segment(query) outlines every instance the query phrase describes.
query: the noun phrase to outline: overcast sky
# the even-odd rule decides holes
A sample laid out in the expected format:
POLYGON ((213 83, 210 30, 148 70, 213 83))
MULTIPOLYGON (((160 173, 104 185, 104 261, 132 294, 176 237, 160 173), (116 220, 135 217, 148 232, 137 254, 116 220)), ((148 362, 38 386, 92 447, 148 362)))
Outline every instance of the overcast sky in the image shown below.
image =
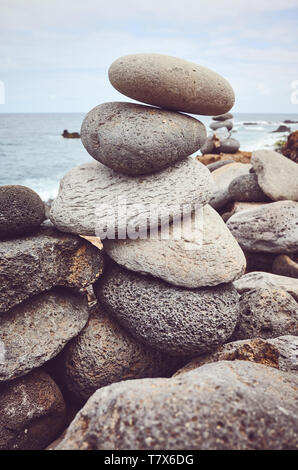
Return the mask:
POLYGON ((291 83, 298 80, 298 0, 90 0, 0 0, 0 80, 5 86, 5 104, 0 104, 0 112, 86 112, 99 103, 114 100, 128 100, 110 86, 107 73, 109 65, 119 56, 139 52, 156 52, 185 58, 213 69, 229 80, 236 93, 235 112, 275 112, 298 113, 298 104, 291 103, 291 83))

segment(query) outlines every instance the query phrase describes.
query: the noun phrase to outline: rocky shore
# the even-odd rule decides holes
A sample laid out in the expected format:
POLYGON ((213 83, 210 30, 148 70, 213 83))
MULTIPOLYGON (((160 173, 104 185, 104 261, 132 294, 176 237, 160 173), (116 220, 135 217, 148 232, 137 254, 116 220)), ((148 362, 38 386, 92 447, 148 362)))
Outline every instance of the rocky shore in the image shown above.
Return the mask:
POLYGON ((95 161, 75 167, 62 178, 58 197, 47 208, 35 192, 21 186, 1 186, 0 194, 0 449, 56 449, 60 450, 135 449, 240 449, 297 449, 298 435, 297 385, 298 381, 298 169, 290 138, 284 155, 268 150, 241 152, 237 141, 231 137, 234 93, 229 83, 215 72, 184 60, 157 54, 137 54, 118 58, 109 69, 109 81, 121 93, 144 104, 121 102, 99 104, 84 119, 80 133, 83 145, 95 161), (182 113, 214 116, 211 138, 200 120, 182 113), (203 155, 195 159, 189 156, 200 150, 203 155))

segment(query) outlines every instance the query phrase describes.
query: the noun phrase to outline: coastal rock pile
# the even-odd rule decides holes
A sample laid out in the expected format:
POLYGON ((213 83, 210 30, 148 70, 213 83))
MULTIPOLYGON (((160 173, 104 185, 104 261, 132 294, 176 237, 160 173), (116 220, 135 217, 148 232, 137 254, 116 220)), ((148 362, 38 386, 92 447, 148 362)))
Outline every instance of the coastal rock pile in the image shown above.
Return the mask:
POLYGON ((237 153, 240 147, 239 141, 231 137, 231 132, 233 128, 233 124, 232 120, 233 116, 231 113, 227 113, 212 117, 213 121, 210 125, 210 128, 214 131, 213 134, 206 139, 204 144, 201 148, 201 152, 203 155, 216 153, 233 154, 237 153))

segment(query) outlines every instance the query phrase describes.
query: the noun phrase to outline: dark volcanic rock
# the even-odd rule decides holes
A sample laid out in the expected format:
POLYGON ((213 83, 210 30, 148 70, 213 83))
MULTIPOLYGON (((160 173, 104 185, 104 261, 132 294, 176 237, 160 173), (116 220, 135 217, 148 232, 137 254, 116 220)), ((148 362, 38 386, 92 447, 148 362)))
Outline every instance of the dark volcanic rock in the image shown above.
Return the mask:
POLYGON ((32 372, 24 377, 15 380, 6 384, 0 384, 0 450, 43 450, 52 440, 56 438, 63 429, 66 418, 66 412, 64 400, 59 389, 53 380, 45 373, 39 370, 32 372))
POLYGON ((272 131, 272 133, 287 132, 291 132, 291 128, 288 128, 290 127, 284 125, 280 125, 276 130, 272 131))
POLYGON ((4 312, 13 307, 32 295, 48 290, 56 286, 62 286, 78 288, 84 288, 93 283, 103 271, 103 256, 101 251, 85 240, 74 235, 61 233, 53 227, 43 224, 36 234, 22 238, 4 241, 0 243, 0 312, 4 312))
POLYGON ((173 355, 188 355, 205 352, 224 342, 231 336, 238 318, 238 295, 231 284, 221 284, 217 286, 189 290, 181 287, 173 286, 154 278, 134 273, 114 265, 110 269, 101 282, 97 282, 94 287, 96 296, 127 330, 136 338, 152 347, 173 355))
POLYGON ((0 316, 0 382, 4 382, 23 375, 40 366, 58 354, 68 342, 82 330, 88 319, 88 309, 86 297, 65 288, 55 288, 48 292, 40 294, 29 299, 0 316))
POLYGON ((192 117, 170 111, 132 103, 118 102, 100 104, 92 109, 84 119, 81 130, 82 142, 86 149, 92 157, 117 172, 130 175, 146 174, 162 170, 187 157, 199 149, 206 138, 206 130, 202 123, 192 117))
POLYGON ((26 187, 17 185, 9 185, 7 186, 0 186, 0 238, 11 237, 16 237, 22 234, 32 232, 41 224, 45 217, 45 209, 44 204, 39 195, 32 190, 26 187))
POLYGON ((297 388, 298 378, 296 374, 280 371, 274 368, 246 361, 221 361, 213 364, 207 364, 199 368, 171 379, 142 379, 118 383, 99 390, 93 395, 71 424, 63 440, 58 446, 58 450, 117 449, 121 450, 156 449, 181 450, 185 449, 216 450, 261 450, 296 449, 298 440, 297 388))

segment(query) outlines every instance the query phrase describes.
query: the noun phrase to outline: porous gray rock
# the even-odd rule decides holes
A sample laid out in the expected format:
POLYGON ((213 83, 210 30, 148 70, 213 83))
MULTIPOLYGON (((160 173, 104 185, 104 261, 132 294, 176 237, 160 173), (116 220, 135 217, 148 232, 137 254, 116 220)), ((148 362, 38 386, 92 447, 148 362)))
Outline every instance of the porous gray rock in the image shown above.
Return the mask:
POLYGON ((255 271, 244 275, 240 278, 238 280, 234 281, 234 285, 240 294, 259 288, 267 288, 280 289, 284 290, 294 297, 298 301, 298 281, 290 277, 273 274, 265 272, 259 272, 255 271))
POLYGON ((291 277, 298 279, 298 256, 296 255, 292 255, 292 257, 285 255, 278 255, 280 256, 276 257, 273 263, 272 270, 273 273, 279 275, 291 277))
POLYGON ((108 271, 102 281, 95 284, 94 289, 97 298, 132 335, 143 343, 172 355, 183 356, 198 354, 212 349, 226 341, 231 335, 238 319, 238 295, 231 284, 223 284, 213 287, 208 287, 191 290, 180 287, 172 286, 152 277, 139 275, 113 264, 108 271))
POLYGON ((86 297, 69 289, 59 287, 26 300, 22 303, 0 316, 0 346, 1 350, 0 361, 0 382, 4 382, 21 376, 42 365, 60 352, 70 339, 76 336, 84 327, 88 319, 88 309, 86 297))
POLYGON ((251 202, 265 202, 270 200, 264 193, 260 187, 258 183, 258 179, 255 173, 250 173, 248 174, 239 176, 232 181, 229 186, 228 190, 231 197, 234 201, 251 202))
POLYGON ((298 336, 287 335, 271 339, 267 339, 255 338, 231 342, 221 346, 215 351, 211 353, 205 354, 193 359, 182 368, 175 373, 174 377, 200 367, 205 364, 221 361, 230 361, 241 360, 254 362, 279 369, 280 370, 292 372, 298 370, 298 336))
POLYGON ((231 197, 229 193, 229 185, 236 177, 248 174, 251 168, 251 164, 245 164, 237 162, 230 162, 232 163, 223 166, 219 168, 212 172, 212 177, 214 181, 214 191, 212 196, 209 202, 210 205, 216 209, 219 209, 224 206, 231 201, 231 197))
POLYGON ((111 258, 119 264, 131 270, 145 274, 149 274, 162 279, 174 285, 195 288, 205 286, 212 286, 233 281, 238 278, 244 273, 246 264, 245 257, 241 249, 221 218, 211 206, 207 205, 189 217, 185 218, 182 223, 170 227, 169 239, 163 239, 161 231, 148 239, 126 240, 104 240, 104 249, 111 258))
POLYGON ((91 156, 105 165, 117 172, 130 175, 146 174, 156 172, 168 167, 194 153, 200 148, 206 138, 205 126, 198 120, 186 115, 133 103, 117 102, 100 104, 92 109, 87 115, 82 123, 81 132, 82 143, 91 156))
POLYGON ((0 186, 0 238, 12 237, 16 237, 25 233, 28 233, 33 231, 41 224, 45 217, 45 209, 44 204, 38 194, 29 188, 19 185, 7 185, 5 186, 0 186))
POLYGON ((0 385, 0 450, 42 450, 57 437, 65 425, 66 417, 66 413, 65 402, 59 389, 53 380, 44 371, 38 370, 32 372, 24 377, 20 378, 8 383, 0 385))
POLYGON ((56 286, 63 286, 77 288, 85 288, 93 283, 103 271, 103 257, 102 252, 82 238, 73 235, 61 233, 53 227, 43 224, 38 231, 30 236, 0 242, 0 312, 6 311, 33 295, 37 294, 56 286))
POLYGON ((146 449, 151 451, 156 449, 179 450, 197 449, 202 450, 268 450, 297 449, 298 431, 297 395, 298 379, 297 375, 259 364, 243 361, 221 361, 213 364, 207 364, 199 368, 171 379, 142 379, 114 384, 99 390, 93 395, 71 424, 63 440, 58 446, 59 450, 88 450, 102 449, 135 450, 146 449))
POLYGON ((257 175, 259 185, 265 194, 274 201, 285 200, 289 200, 298 201, 298 166, 295 162, 276 152, 268 150, 259 150, 253 152, 251 160, 254 170, 257 175))
POLYGON ((298 335, 298 305, 294 298, 288 293, 282 289, 262 288, 257 288, 256 290, 247 292, 242 294, 240 300, 240 316, 231 339, 235 340, 260 337, 267 339, 290 334, 294 335, 298 335))
POLYGON ((224 114, 216 116, 214 116, 211 118, 215 121, 224 121, 228 120, 233 119, 233 114, 231 113, 226 113, 224 114))
POLYGON ((231 109, 235 100, 234 91, 228 82, 217 73, 203 66, 178 58, 160 54, 141 53, 124 56, 113 62, 109 69, 109 78, 112 85, 121 93, 133 99, 163 108, 195 114, 208 115, 225 113, 231 109))
POLYGON ((226 120, 228 121, 211 122, 210 126, 209 126, 212 130, 216 130, 225 127, 229 131, 233 128, 233 124, 232 121, 226 120))
POLYGON ((102 306, 98 304, 93 307, 87 324, 77 337, 70 341, 64 349, 59 360, 57 367, 62 380, 68 392, 80 402, 84 402, 98 389, 116 382, 132 379, 150 377, 168 376, 179 367, 175 363, 175 359, 145 346, 137 341, 110 317, 102 306))
POLYGON ((293 201, 281 201, 262 205, 254 209, 239 212, 233 215, 227 222, 228 227, 243 249, 252 252, 289 253, 293 253, 298 252, 298 203, 293 201))
POLYGON ((113 232, 122 234, 122 238, 126 238, 126 231, 134 234, 137 229, 143 230, 147 228, 150 223, 159 224, 161 219, 179 217, 182 213, 185 206, 192 208, 203 206, 207 203, 211 195, 213 184, 209 170, 201 163, 189 157, 169 168, 158 173, 141 177, 120 175, 98 162, 94 162, 81 165, 73 169, 65 175, 61 182, 58 196, 53 203, 50 215, 51 220, 59 230, 84 235, 98 235, 103 240, 105 228, 113 238, 113 232))

